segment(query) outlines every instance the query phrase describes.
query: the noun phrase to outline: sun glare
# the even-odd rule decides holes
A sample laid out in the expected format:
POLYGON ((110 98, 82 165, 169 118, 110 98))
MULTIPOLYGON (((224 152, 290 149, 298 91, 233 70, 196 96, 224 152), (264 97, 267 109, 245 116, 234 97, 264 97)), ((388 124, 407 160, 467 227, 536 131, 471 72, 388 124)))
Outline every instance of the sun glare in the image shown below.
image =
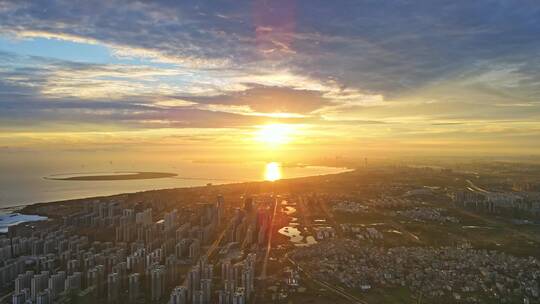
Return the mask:
POLYGON ((281 124, 269 124, 267 125, 261 126, 255 135, 255 139, 258 141, 273 145, 278 145, 288 143, 293 139, 291 137, 294 130, 291 125, 281 124))
POLYGON ((267 163, 265 169, 265 180, 270 181, 275 181, 281 179, 281 167, 279 163, 275 162, 270 162, 272 163, 267 163))

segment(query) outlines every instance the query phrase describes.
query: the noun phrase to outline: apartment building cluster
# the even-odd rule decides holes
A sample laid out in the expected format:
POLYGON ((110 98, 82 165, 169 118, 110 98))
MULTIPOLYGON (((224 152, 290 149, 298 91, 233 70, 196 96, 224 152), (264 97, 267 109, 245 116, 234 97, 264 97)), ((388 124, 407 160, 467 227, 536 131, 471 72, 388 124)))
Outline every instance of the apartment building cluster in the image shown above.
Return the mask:
POLYGON ((177 210, 166 212, 161 220, 156 220, 151 208, 141 210, 120 208, 120 204, 113 202, 96 202, 85 206, 84 211, 64 217, 62 224, 53 222, 42 230, 14 232, 0 239, 0 284, 4 287, 13 287, 12 304, 35 303, 41 304, 66 302, 73 296, 83 299, 98 299, 103 302, 115 303, 136 302, 142 299, 158 302, 167 298, 168 291, 181 284, 181 267, 198 263, 203 253, 201 249, 212 241, 221 219, 220 203, 212 204, 201 204, 198 213, 181 218, 177 210), (76 232, 88 230, 113 237, 114 241, 90 241, 88 236, 81 236, 76 232))

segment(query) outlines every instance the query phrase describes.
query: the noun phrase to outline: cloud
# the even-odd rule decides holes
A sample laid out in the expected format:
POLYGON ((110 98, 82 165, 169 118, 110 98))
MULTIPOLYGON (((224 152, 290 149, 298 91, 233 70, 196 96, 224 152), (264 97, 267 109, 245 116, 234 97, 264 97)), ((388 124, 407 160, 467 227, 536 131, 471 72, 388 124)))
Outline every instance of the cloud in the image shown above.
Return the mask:
POLYGON ((189 1, 174 3, 163 1, 118 3, 109 0, 101 5, 75 5, 69 1, 56 1, 45 4, 32 1, 6 1, 1 19, 4 30, 20 37, 42 37, 54 39, 64 39, 81 43, 99 43, 111 48, 113 53, 120 57, 139 58, 200 68, 252 69, 255 64, 262 70, 269 67, 287 67, 292 73, 325 82, 330 77, 341 86, 371 94, 381 94, 391 99, 437 80, 444 80, 448 74, 466 72, 470 66, 480 61, 498 62, 509 65, 525 63, 539 46, 533 38, 539 29, 539 25, 526 20, 534 20, 538 11, 535 7, 483 0, 458 5, 451 1, 444 1, 436 5, 427 1, 408 3, 401 1, 389 1, 382 3, 349 2, 335 7, 321 0, 307 4, 301 1, 255 2, 241 1, 207 4, 189 1), (269 52, 281 53, 279 56, 265 56, 269 52))
POLYGON ((478 134, 511 134, 522 127, 536 134, 529 122, 538 121, 540 114, 537 98, 540 94, 539 24, 540 8, 533 0, 519 2, 482 0, 465 2, 447 1, 351 1, 335 4, 323 0, 303 1, 242 1, 202 2, 193 0, 179 1, 127 1, 75 2, 66 0, 42 1, 0 1, 0 36, 6 39, 6 49, 0 46, 0 128, 31 130, 36 124, 61 129, 71 121, 84 123, 87 128, 123 128, 139 130, 170 128, 243 128, 273 120, 306 124, 340 134, 371 132, 371 137, 416 136, 459 136, 465 129, 478 134), (19 41, 35 41, 37 45, 49 46, 66 41, 72 42, 74 50, 83 45, 101 46, 110 53, 105 59, 79 54, 80 62, 61 60, 62 50, 46 47, 37 51, 26 48, 19 41), (500 122, 513 126, 500 130, 494 127, 500 122))
POLYGON ((258 86, 239 92, 233 92, 228 95, 224 95, 208 97, 197 97, 191 99, 201 103, 225 105, 247 106, 255 111, 273 113, 283 113, 284 112, 306 114, 311 112, 331 103, 331 102, 323 97, 321 92, 306 90, 299 90, 283 87, 271 87, 258 86))
POLYGON ((66 33, 58 33, 45 31, 23 30, 3 30, 4 35, 15 37, 19 39, 41 38, 63 40, 77 43, 88 44, 97 44, 102 45, 110 49, 112 54, 117 57, 123 59, 130 59, 137 58, 164 63, 168 63, 185 66, 209 68, 211 67, 226 66, 228 62, 227 58, 219 59, 207 59, 199 58, 193 55, 182 56, 178 55, 168 54, 156 49, 126 45, 89 38, 66 33))
MULTIPOLYGON (((35 37, 66 40, 81 43, 102 44, 112 49, 114 54, 123 57, 136 57, 147 58, 161 62, 180 64, 179 65, 208 67, 222 65, 229 60, 226 51, 241 46, 231 41, 235 36, 239 43, 243 38, 238 33, 227 36, 221 27, 230 24, 238 30, 241 26, 233 19, 220 19, 219 25, 205 22, 210 16, 203 15, 201 9, 186 2, 183 7, 173 7, 164 2, 153 3, 112 1, 98 5, 82 4, 76 5, 70 1, 55 1, 47 3, 38 3, 31 1, 17 1, 10 4, 2 13, 3 32, 24 38, 35 37), (222 42, 220 48, 207 47, 214 42, 222 42)), ((214 17, 213 22, 219 19, 214 17)))

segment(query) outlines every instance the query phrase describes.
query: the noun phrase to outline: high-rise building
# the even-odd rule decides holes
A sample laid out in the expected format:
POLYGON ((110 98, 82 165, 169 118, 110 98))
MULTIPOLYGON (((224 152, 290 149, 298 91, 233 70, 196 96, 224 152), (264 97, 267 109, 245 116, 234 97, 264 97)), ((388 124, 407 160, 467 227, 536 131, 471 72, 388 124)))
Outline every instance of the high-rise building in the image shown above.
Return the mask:
POLYGON ((242 273, 244 267, 244 263, 240 262, 233 265, 233 280, 236 284, 240 284, 241 283, 242 273))
POLYGON ((166 270, 164 266, 163 265, 159 265, 154 267, 151 271, 151 298, 153 301, 157 301, 161 299, 164 293, 165 287, 165 282, 166 270))
POLYGON ((211 303, 212 287, 211 289, 212 284, 212 280, 210 279, 202 279, 201 282, 201 289, 203 296, 203 304, 209 304, 211 303))
POLYGON ((175 245, 175 254, 178 259, 182 259, 186 257, 188 253, 189 249, 190 243, 189 239, 183 239, 175 245))
POLYGON ((72 274, 75 272, 80 271, 80 261, 76 259, 72 259, 72 260, 67 261, 67 274, 72 274))
POLYGON ((82 273, 80 272, 75 272, 71 275, 70 275, 66 278, 65 289, 68 290, 80 290, 82 287, 82 273))
POLYGON ((188 302, 187 293, 188 295, 188 290, 186 286, 176 286, 171 293, 169 304, 187 304, 188 302))
POLYGON ((122 215, 127 218, 129 219, 133 219, 134 218, 134 214, 135 214, 133 209, 123 209, 122 211, 122 215))
POLYGON ((140 281, 140 277, 139 273, 133 273, 128 276, 128 297, 130 302, 135 302, 139 295, 140 281))
POLYGON ((47 288, 48 284, 48 272, 44 271, 39 274, 35 274, 32 279, 31 282, 31 297, 33 301, 36 301, 38 294, 47 288))
POLYGON ((26 295, 22 290, 19 292, 15 292, 12 296, 12 304, 25 304, 26 300, 26 295))
POLYGON ((258 234, 258 240, 257 240, 259 245, 264 245, 267 239, 267 235, 268 227, 266 223, 264 223, 260 228, 258 234))
POLYGON ((175 236, 177 242, 179 242, 183 239, 189 237, 189 231, 191 227, 190 228, 190 223, 185 223, 176 229, 175 236))
POLYGON ((24 289, 30 289, 31 287, 31 282, 33 275, 34 277, 34 272, 32 271, 27 271, 23 274, 19 274, 15 280, 15 293, 20 293, 24 289))
POLYGON ((168 284, 176 284, 179 279, 178 265, 178 261, 175 255, 171 255, 167 257, 166 262, 167 276, 167 280, 168 284))
POLYGON ((87 273, 87 287, 95 287, 96 291, 98 295, 102 295, 106 281, 105 280, 105 273, 103 265, 97 265, 89 270, 87 273))
POLYGON ((223 281, 228 280, 232 280, 233 275, 232 270, 232 266, 230 260, 227 259, 222 262, 221 273, 221 280, 223 281))
POLYGON ((201 279, 212 279, 213 277, 213 264, 209 264, 208 265, 206 256, 204 256, 200 259, 199 264, 199 268, 201 272, 201 279))
POLYGON ((220 290, 218 293, 218 303, 221 304, 230 304, 231 302, 231 293, 228 291, 224 290, 220 290))
POLYGON ((197 259, 199 257, 200 251, 200 246, 201 248, 200 242, 198 239, 194 239, 190 246, 189 247, 189 258, 193 260, 197 259))
POLYGON ((118 301, 119 297, 120 289, 120 275, 117 273, 110 273, 107 277, 107 297, 108 301, 113 302, 118 301))
POLYGON ((58 273, 51 275, 48 281, 48 288, 50 295, 51 298, 54 299, 58 297, 60 293, 64 291, 65 287, 66 274, 62 271, 58 272, 58 273))
POLYGON ((194 292, 192 298, 192 304, 204 304, 204 296, 202 291, 200 290, 198 290, 194 292))
POLYGON ((45 289, 37 294, 35 303, 38 304, 52 304, 53 302, 53 300, 51 298, 51 296, 49 290, 45 289))
POLYGON ((226 280, 223 282, 224 288, 224 290, 228 292, 228 293, 232 295, 232 294, 235 290, 235 281, 233 280, 226 280))
POLYGON ((177 209, 174 209, 174 210, 170 212, 165 214, 164 219, 164 228, 165 232, 168 232, 176 228, 177 218, 178 213, 177 209))
POLYGON ((244 202, 244 209, 248 214, 253 208, 253 198, 251 197, 247 197, 244 202))
POLYGON ((225 204, 224 198, 222 195, 218 195, 217 200, 216 206, 217 218, 217 224, 219 225, 221 222, 223 217, 224 211, 224 202, 225 204))
POLYGON ((187 278, 188 298, 192 298, 192 296, 196 290, 200 289, 200 268, 198 264, 197 266, 193 267, 188 273, 187 278))
POLYGON ((252 278, 253 273, 249 267, 246 267, 243 269, 241 281, 242 285, 245 291, 245 295, 247 299, 250 299, 250 296, 253 290, 253 276, 252 278))
POLYGON ((246 302, 245 292, 244 292, 243 288, 238 288, 236 292, 233 294, 232 299, 232 304, 245 304, 246 302))
POLYGON ((141 212, 136 213, 135 217, 136 219, 136 224, 144 226, 148 226, 152 224, 152 209, 149 208, 141 212))

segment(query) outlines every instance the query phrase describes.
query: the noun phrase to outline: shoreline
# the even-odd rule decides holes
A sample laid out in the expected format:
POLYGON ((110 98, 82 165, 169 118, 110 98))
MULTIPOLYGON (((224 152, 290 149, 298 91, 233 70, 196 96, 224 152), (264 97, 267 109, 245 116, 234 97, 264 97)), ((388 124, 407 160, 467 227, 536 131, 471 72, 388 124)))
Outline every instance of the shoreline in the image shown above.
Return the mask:
POLYGON ((101 175, 95 175, 91 173, 81 173, 82 175, 78 175, 67 177, 54 177, 57 176, 62 176, 62 174, 44 177, 44 179, 50 180, 65 181, 113 181, 136 180, 150 179, 167 178, 171 178, 179 175, 175 173, 161 172, 111 172, 107 174, 99 173, 95 173, 101 175))
POLYGON ((132 192, 125 192, 108 195, 102 195, 77 198, 44 202, 38 202, 26 204, 22 204, 17 206, 6 207, 0 210, 9 209, 14 209, 13 212, 15 212, 26 215, 38 215, 47 216, 51 218, 59 217, 64 215, 59 214, 55 216, 51 216, 50 214, 44 214, 39 212, 40 208, 56 205, 71 205, 81 203, 88 201, 104 199, 118 199, 130 196, 148 194, 154 192, 179 191, 194 190, 199 190, 208 187, 233 187, 241 185, 250 185, 270 183, 280 183, 327 176, 345 174, 358 171, 357 169, 343 168, 345 170, 340 172, 314 175, 281 179, 275 182, 260 180, 235 182, 219 184, 211 184, 211 183, 204 185, 169 188, 151 189, 132 192))
MULTIPOLYGON (((44 206, 52 204, 79 202, 83 202, 87 200, 101 199, 125 195, 155 191, 183 189, 195 189, 201 187, 206 187, 210 184, 214 186, 219 186, 251 183, 266 182, 263 180, 227 180, 197 177, 182 177, 175 173, 166 173, 169 174, 174 174, 174 176, 164 178, 196 180, 207 181, 208 183, 197 185, 174 187, 151 188, 132 191, 123 191, 111 193, 74 197, 69 197, 52 200, 41 201, 37 200, 24 202, 17 202, 10 206, 8 201, 6 207, 0 207, 0 214, 7 214, 17 212, 28 214, 27 210, 36 209, 36 206, 44 206)), ((288 180, 338 174, 349 172, 357 170, 357 168, 350 166, 320 166, 338 169, 338 172, 326 173, 286 178, 280 180, 288 180)), ((90 180, 69 180, 45 177, 42 178, 46 180, 59 181, 73 181, 90 182, 90 180)), ((114 182, 122 180, 91 180, 93 182, 114 182)), ((144 173, 144 171, 133 171, 130 173, 144 173)), ((119 173, 128 173, 128 171, 113 171, 119 173)), ((68 173, 71 174, 86 174, 82 172, 77 173, 68 173)), ((317 167, 319 165, 303 165, 306 166, 313 166, 317 167)), ((151 173, 164 173, 166 172, 148 172, 151 173)), ((97 173, 106 173, 104 172, 94 172, 97 173)), ((57 176, 58 174, 49 176, 57 176)))

